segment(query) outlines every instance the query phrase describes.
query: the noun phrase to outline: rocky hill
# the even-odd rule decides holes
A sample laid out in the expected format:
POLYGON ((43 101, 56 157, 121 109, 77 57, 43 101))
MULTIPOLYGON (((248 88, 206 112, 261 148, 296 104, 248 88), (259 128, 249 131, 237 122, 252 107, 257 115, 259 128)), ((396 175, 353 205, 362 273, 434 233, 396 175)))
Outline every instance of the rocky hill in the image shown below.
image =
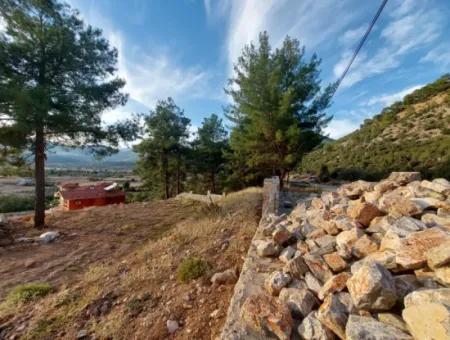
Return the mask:
POLYGON ((327 173, 336 178, 349 179, 368 179, 377 180, 384 177, 391 172, 400 170, 419 171, 426 177, 450 177, 450 76, 448 73, 436 81, 408 95, 402 100, 386 108, 372 119, 366 120, 358 130, 334 142, 327 142, 304 158, 301 167, 303 171, 319 174, 327 173))

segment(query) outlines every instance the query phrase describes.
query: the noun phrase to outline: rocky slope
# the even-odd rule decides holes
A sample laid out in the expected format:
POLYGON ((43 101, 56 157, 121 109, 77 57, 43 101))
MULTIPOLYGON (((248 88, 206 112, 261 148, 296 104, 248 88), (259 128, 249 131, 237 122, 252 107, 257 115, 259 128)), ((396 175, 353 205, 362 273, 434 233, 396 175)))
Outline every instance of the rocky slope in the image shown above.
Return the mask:
POLYGON ((420 171, 424 177, 441 177, 450 178, 450 111, 450 75, 445 75, 436 81, 406 96, 403 100, 383 109, 381 113, 371 119, 367 119, 358 130, 334 142, 327 142, 304 158, 301 166, 301 170, 318 174, 326 169, 331 176, 347 179, 379 179, 385 177, 392 171, 405 170, 420 171))
POLYGON ((262 260, 272 259, 276 269, 265 274, 264 292, 246 297, 241 309, 241 316, 250 334, 257 334, 256 338, 301 339, 311 340, 324 339, 450 339, 450 184, 446 179, 421 180, 418 172, 391 173, 388 178, 377 183, 362 181, 345 184, 337 190, 300 204, 288 215, 267 217, 262 226, 263 236, 256 243, 258 253, 262 260))

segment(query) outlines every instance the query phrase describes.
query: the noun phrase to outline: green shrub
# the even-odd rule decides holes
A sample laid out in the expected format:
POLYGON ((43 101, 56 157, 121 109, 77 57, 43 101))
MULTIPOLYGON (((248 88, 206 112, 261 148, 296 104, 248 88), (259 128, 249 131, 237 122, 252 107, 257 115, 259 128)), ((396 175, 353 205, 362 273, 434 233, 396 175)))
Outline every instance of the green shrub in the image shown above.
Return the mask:
POLYGON ((185 282, 198 278, 205 274, 209 267, 208 263, 206 261, 193 257, 186 259, 179 265, 177 272, 177 276, 180 281, 185 282))
POLYGON ((6 298, 7 301, 15 304, 33 301, 44 297, 53 291, 53 288, 49 284, 45 283, 28 283, 30 284, 19 285, 12 289, 6 298))
POLYGON ((10 195, 8 196, 0 196, 0 213, 4 213, 22 211, 30 210, 34 209, 34 197, 26 197, 14 195, 10 195))

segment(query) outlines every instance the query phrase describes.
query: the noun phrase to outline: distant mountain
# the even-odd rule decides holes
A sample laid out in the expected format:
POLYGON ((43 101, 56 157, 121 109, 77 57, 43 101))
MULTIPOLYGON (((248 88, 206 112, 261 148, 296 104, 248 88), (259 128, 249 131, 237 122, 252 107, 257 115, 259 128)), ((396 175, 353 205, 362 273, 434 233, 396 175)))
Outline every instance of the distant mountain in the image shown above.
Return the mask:
POLYGON ((371 119, 366 120, 358 130, 340 139, 323 144, 304 158, 301 165, 301 170, 318 174, 327 170, 333 177, 347 179, 363 178, 368 179, 380 179, 392 171, 407 170, 421 171, 425 177, 443 177, 450 178, 450 74, 446 74, 436 81, 421 88, 408 95, 402 100, 382 110, 382 112, 371 119))
POLYGON ((46 167, 63 168, 85 167, 88 168, 102 168, 129 169, 133 168, 138 156, 130 149, 121 149, 117 154, 97 160, 93 155, 81 149, 71 149, 60 147, 55 147, 50 149, 47 155, 47 160, 46 167))

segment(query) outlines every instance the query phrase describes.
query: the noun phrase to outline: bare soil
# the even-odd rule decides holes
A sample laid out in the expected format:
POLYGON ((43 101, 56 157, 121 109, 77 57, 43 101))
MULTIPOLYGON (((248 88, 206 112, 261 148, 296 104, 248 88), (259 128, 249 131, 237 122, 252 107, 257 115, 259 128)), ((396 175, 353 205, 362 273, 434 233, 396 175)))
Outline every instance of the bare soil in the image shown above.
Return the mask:
MULTIPOLYGON (((256 188, 227 196, 218 206, 208 206, 202 203, 183 200, 171 200, 102 207, 72 212, 56 212, 47 218, 48 230, 60 231, 62 237, 52 244, 21 244, 0 248, 0 339, 73 339, 84 330, 91 339, 209 339, 218 336, 223 325, 229 301, 233 291, 233 285, 212 287, 209 280, 213 273, 230 268, 240 269, 252 236, 258 223, 261 203, 261 193, 256 188), (6 298, 8 291, 15 286, 29 282, 48 282, 55 288, 55 292, 40 300, 26 304, 12 305, 6 298), (179 281, 176 274, 179 264, 188 257, 198 257, 208 262, 209 271, 198 279, 185 283, 179 281), (172 335, 167 332, 166 322, 169 318, 180 322, 180 329, 172 335)), ((14 237, 35 236, 42 232, 32 229, 26 217, 13 226, 14 237)))

